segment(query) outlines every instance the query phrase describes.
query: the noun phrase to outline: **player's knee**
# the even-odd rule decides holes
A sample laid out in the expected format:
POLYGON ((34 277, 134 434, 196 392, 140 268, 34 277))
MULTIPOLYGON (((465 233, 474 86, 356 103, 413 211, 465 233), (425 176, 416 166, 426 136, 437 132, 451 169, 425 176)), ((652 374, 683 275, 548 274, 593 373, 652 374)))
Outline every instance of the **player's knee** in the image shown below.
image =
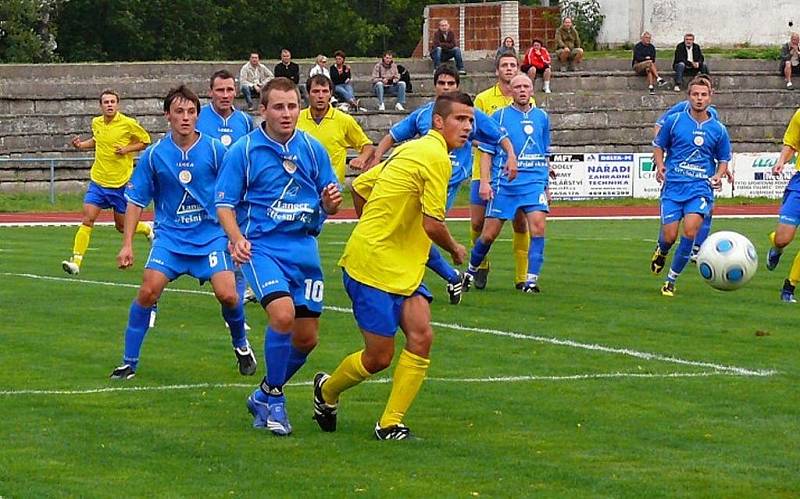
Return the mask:
POLYGON ((362 363, 365 369, 372 374, 382 371, 390 366, 394 355, 394 348, 382 348, 380 349, 367 349, 362 356, 362 363))
POLYGON ((281 308, 270 309, 268 310, 270 327, 278 331, 291 331, 294 321, 294 311, 293 307, 279 307, 281 308))
POLYGON ((481 233, 483 229, 483 224, 484 226, 483 220, 477 221, 479 220, 471 220, 471 230, 477 233, 481 233))
POLYGON ((307 335, 299 336, 295 334, 292 341, 295 348, 303 352, 310 352, 316 347, 318 342, 318 338, 316 334, 311 334, 307 335))
POLYGON ((216 298, 222 305, 228 308, 233 308, 238 304, 239 300, 238 294, 237 294, 235 289, 227 289, 223 290, 219 290, 215 291, 216 298))
POLYGON ((527 220, 523 219, 516 219, 516 217, 512 223, 514 233, 527 233, 529 229, 528 225, 527 220))
POLYGON ((81 221, 81 224, 86 226, 90 228, 92 228, 95 222, 95 218, 85 215, 84 215, 81 221))
POLYGON ((406 348, 414 354, 427 357, 429 354, 433 339, 433 330, 429 323, 407 332, 407 343, 406 348))
POLYGON ((115 221, 115 228, 118 232, 123 233, 124 231, 124 222, 119 222, 115 221))
POLYGON ((158 290, 151 286, 143 284, 140 288, 137 298, 137 302, 144 308, 150 307, 156 303, 160 294, 158 290))

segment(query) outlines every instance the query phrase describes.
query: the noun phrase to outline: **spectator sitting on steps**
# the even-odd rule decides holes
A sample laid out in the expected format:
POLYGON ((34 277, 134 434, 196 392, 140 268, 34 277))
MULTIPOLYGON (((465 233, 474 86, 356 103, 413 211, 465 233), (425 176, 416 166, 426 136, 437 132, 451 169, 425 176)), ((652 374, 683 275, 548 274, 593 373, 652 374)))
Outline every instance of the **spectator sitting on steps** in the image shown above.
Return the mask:
POLYGON ((393 51, 385 51, 381 60, 376 63, 372 72, 372 81, 374 91, 379 103, 378 110, 385 111, 384 96, 385 92, 397 95, 397 102, 395 106, 396 110, 401 111, 405 110, 404 106, 405 102, 406 83, 400 80, 400 76, 397 65, 393 60, 393 51))
POLYGON ((551 93, 550 87, 551 71, 551 57, 548 51, 543 45, 542 41, 538 39, 534 39, 531 47, 525 54, 521 67, 521 72, 526 73, 530 78, 534 83, 538 72, 543 78, 543 89, 544 93, 551 93))
POLYGON ((253 98, 259 96, 262 88, 268 82, 274 78, 273 74, 267 67, 260 63, 260 56, 258 52, 251 52, 249 61, 242 66, 239 79, 240 89, 246 101, 249 110, 254 109, 253 98))
POLYGON ((796 32, 790 34, 790 41, 784 44, 781 49, 780 64, 781 73, 784 77, 785 81, 785 85, 787 89, 793 89, 793 84, 791 80, 792 75, 800 75, 800 34, 796 32))
POLYGON ((508 36, 503 39, 501 44, 496 51, 495 58, 497 58, 502 54, 506 53, 510 53, 516 56, 517 52, 515 46, 515 42, 513 38, 508 36))
POLYGON ((457 67, 458 72, 462 75, 466 74, 464 67, 461 50, 458 45, 458 41, 454 32, 450 30, 449 22, 443 18, 439 23, 439 27, 433 36, 433 47, 430 53, 434 66, 434 72, 442 62, 454 59, 457 67))
POLYGON ((684 74, 694 77, 698 74, 709 74, 708 66, 704 62, 704 58, 700 46, 694 43, 695 36, 691 33, 687 33, 684 37, 684 41, 676 46, 673 63, 673 68, 675 71, 675 84, 674 91, 680 92, 683 81, 684 74))
POLYGON ((634 46, 633 52, 632 67, 636 74, 646 76, 648 84, 648 90, 651 95, 655 94, 655 89, 654 84, 656 83, 661 87, 667 82, 659 76, 656 66, 656 49, 651 43, 652 35, 646 31, 641 34, 641 41, 634 46))
POLYGON ((556 54, 561 64, 561 70, 564 71, 564 64, 568 64, 566 70, 575 71, 576 65, 582 62, 584 52, 581 43, 580 37, 576 29, 574 28, 572 18, 566 17, 563 21, 561 26, 556 30, 556 54))

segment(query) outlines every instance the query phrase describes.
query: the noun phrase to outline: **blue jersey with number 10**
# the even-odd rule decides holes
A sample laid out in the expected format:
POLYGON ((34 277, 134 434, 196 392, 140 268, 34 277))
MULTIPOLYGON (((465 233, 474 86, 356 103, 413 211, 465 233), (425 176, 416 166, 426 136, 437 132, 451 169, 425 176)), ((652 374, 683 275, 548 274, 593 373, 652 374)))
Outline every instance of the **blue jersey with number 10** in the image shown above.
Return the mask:
POLYGON ((216 186, 216 206, 235 208, 240 229, 246 238, 254 239, 268 235, 315 235, 319 233, 325 214, 321 206, 321 191, 331 183, 339 185, 328 155, 321 143, 303 131, 297 130, 284 145, 267 136, 263 125, 235 143, 227 152, 216 186))
POLYGON ((504 166, 506 162, 506 153, 499 147, 489 147, 482 143, 479 147, 482 151, 493 155, 490 182, 493 190, 497 193, 501 189, 507 194, 523 194, 528 193, 537 185, 544 189, 548 183, 549 167, 548 158, 550 150, 550 127, 548 114, 539 108, 533 107, 527 112, 523 112, 512 104, 495 112, 492 116, 507 132, 517 156, 518 172, 516 178, 509 182, 504 166))
MULTIPOLYGON (((448 191, 456 188, 471 175, 472 161, 472 141, 475 140, 495 146, 508 135, 493 119, 475 107, 473 128, 468 141, 461 147, 450 152, 450 156, 453 169, 448 185, 448 191)), ((434 102, 430 102, 419 107, 401 121, 392 126, 389 132, 395 142, 401 142, 426 135, 432 128, 432 121, 434 102)))
POLYGON ((195 143, 186 151, 179 148, 172 139, 171 133, 167 133, 162 139, 148 147, 141 156, 125 192, 126 200, 144 209, 152 200, 154 202, 156 237, 154 246, 163 247, 174 253, 189 255, 205 255, 213 251, 225 250, 227 243, 224 232, 216 220, 216 213, 214 205, 214 185, 225 154, 225 147, 218 141, 201 133, 195 143))
POLYGON ((254 129, 253 123, 250 116, 234 108, 232 114, 225 118, 218 114, 211 103, 201 108, 196 125, 197 130, 203 133, 219 140, 225 147, 229 147, 239 139, 254 129))

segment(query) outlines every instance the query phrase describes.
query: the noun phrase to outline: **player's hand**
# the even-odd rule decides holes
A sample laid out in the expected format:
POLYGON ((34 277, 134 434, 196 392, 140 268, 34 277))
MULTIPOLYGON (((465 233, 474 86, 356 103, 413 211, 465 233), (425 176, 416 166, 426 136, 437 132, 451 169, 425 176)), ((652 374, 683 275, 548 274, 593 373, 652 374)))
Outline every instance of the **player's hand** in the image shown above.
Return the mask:
POLYGON ((479 187, 479 196, 482 200, 486 201, 490 201, 493 197, 493 191, 490 186, 488 182, 480 182, 479 187))
POLYGON ((73 147, 77 149, 80 149, 82 141, 81 140, 79 136, 74 136, 70 142, 73 147))
POLYGON ((708 181, 713 190, 721 190, 722 186, 722 180, 719 175, 715 175, 711 177, 710 177, 708 181))
POLYGON ((331 182, 322 192, 322 206, 326 213, 333 214, 337 212, 343 198, 337 184, 331 182))
POLYGON ((508 181, 512 181, 516 178, 518 171, 517 158, 514 156, 508 156, 507 163, 506 161, 505 169, 508 181))
POLYGON ((729 184, 733 184, 734 182, 734 172, 727 169, 724 175, 726 177, 727 181, 729 184))
POLYGON ((454 250, 450 252, 454 265, 461 265, 466 261, 467 253, 465 246, 457 242, 454 250))
POLYGON ((229 243, 228 248, 235 263, 240 264, 240 265, 248 262, 251 257, 251 243, 242 236, 235 244, 230 242, 229 243))
POLYGON ((776 176, 781 175, 784 165, 783 163, 776 163, 771 170, 772 175, 776 176))
POLYGON ((555 179, 557 176, 557 174, 555 170, 551 168, 550 167, 548 174, 549 178, 551 179, 555 179))
POLYGON ((114 151, 116 155, 120 155, 121 156, 127 154, 127 150, 122 146, 117 146, 114 151))
POLYGON ((131 246, 123 246, 117 256, 118 268, 123 269, 129 268, 133 265, 134 261, 134 257, 133 250, 131 246))
POLYGON ((366 166, 371 162, 372 156, 366 160, 359 157, 352 159, 349 164, 350 167, 356 170, 360 170, 362 171, 367 169, 366 166))
POLYGON ((665 179, 665 172, 666 168, 664 167, 657 166, 656 177, 656 181, 659 183, 663 183, 665 179))

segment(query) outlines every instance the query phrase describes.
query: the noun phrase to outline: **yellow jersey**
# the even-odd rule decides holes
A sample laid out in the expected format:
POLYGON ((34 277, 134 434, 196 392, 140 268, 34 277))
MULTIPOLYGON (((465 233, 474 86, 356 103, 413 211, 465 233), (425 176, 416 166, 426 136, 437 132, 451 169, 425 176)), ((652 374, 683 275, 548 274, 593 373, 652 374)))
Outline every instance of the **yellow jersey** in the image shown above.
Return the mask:
MULTIPOLYGON (((800 151, 800 109, 798 109, 791 119, 788 125, 783 138, 783 144, 790 147, 796 151, 800 151)), ((800 171, 800 161, 797 161, 796 168, 800 171)))
POLYGON ((387 292, 406 296, 410 296, 422 282, 431 242, 423 227, 423 215, 444 221, 448 181, 451 175, 452 167, 445 140, 437 131, 431 130, 427 135, 399 145, 388 159, 356 178, 352 189, 367 198, 362 214, 347 243, 339 263, 354 280, 387 292))
POLYGON ((341 185, 344 181, 346 166, 347 149, 352 148, 360 152, 364 146, 372 143, 355 119, 348 114, 329 106, 328 111, 319 123, 314 120, 309 107, 300 112, 297 123, 298 128, 308 133, 321 142, 328 153, 334 170, 341 185))
MULTIPOLYGON (((475 108, 479 109, 491 117, 496 111, 511 104, 514 97, 504 95, 501 90, 499 83, 479 93, 474 100, 474 104, 475 108)), ((472 180, 480 180, 480 152, 477 148, 473 148, 473 157, 472 180)), ((530 102, 534 107, 536 104, 533 94, 530 98, 530 102)))
POLYGON ((118 155, 114 151, 119 147, 124 147, 136 142, 150 144, 151 140, 150 136, 136 120, 119 112, 107 124, 103 116, 92 118, 92 133, 95 144, 95 159, 90 171, 90 179, 102 187, 114 188, 126 185, 132 173, 134 153, 118 155))

